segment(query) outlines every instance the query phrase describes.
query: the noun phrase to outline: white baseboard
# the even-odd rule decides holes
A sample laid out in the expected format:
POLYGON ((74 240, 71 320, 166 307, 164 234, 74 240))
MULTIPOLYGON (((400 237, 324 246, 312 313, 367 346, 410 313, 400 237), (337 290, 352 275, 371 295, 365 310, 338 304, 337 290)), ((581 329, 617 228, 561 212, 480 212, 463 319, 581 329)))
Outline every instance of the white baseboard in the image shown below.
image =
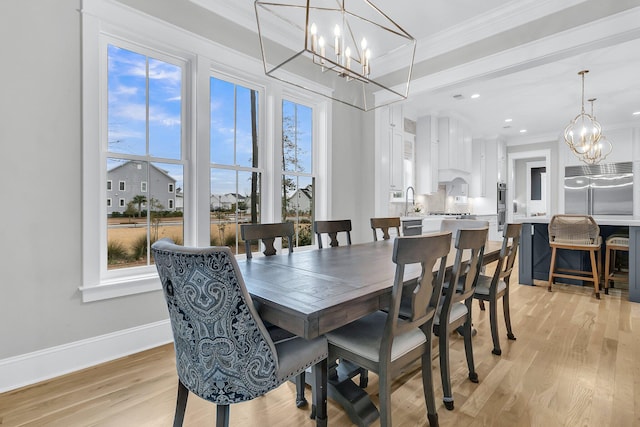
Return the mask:
POLYGON ((169 319, 149 324, 54 347, 0 360, 0 393, 19 388, 102 363, 168 343, 173 340, 169 319))

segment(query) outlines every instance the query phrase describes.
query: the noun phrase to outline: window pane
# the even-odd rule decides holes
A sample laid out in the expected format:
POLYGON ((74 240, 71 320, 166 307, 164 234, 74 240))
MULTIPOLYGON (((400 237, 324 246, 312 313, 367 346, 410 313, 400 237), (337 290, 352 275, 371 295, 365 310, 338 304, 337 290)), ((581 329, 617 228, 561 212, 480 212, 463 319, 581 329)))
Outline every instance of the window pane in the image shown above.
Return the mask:
POLYGON ((304 246, 311 245, 315 241, 312 230, 312 226, 314 218, 314 190, 313 177, 283 175, 281 196, 283 209, 282 214, 283 221, 289 221, 294 223, 296 233, 294 246, 304 246))
POLYGON ((113 195, 118 201, 117 205, 107 203, 108 220, 107 225, 107 237, 108 241, 107 260, 108 269, 146 265, 150 265, 149 252, 149 245, 161 238, 166 237, 172 238, 176 243, 183 244, 182 198, 182 188, 183 166, 116 159, 111 158, 107 160, 107 179, 125 182, 126 191, 118 191, 113 195), (167 190, 168 183, 174 183, 177 192, 169 194, 167 190), (143 195, 140 191, 143 182, 148 182, 148 193, 143 195))
POLYGON ((211 77, 210 82, 211 86, 210 90, 211 104, 211 139, 210 143, 211 149, 211 163, 230 165, 235 164, 234 152, 235 150, 235 85, 231 83, 211 77))
POLYGON ((114 46, 108 45, 108 80, 107 84, 108 90, 108 151, 116 153, 122 153, 142 155, 146 154, 146 56, 114 46))
POLYGON ((284 100, 283 103, 283 170, 290 171, 312 173, 312 108, 284 100))
POLYGON ((240 241, 239 227, 241 223, 260 223, 260 199, 261 177, 259 173, 255 172, 217 169, 213 168, 211 172, 211 246, 221 245, 230 247, 234 253, 245 253, 244 245, 240 241))
POLYGON ((238 166, 253 167, 258 167, 257 163, 253 164, 254 154, 257 159, 257 131, 258 95, 256 91, 245 88, 241 86, 236 86, 236 97, 237 101, 236 118, 236 162, 238 166))
POLYGON ((149 152, 151 156, 174 159, 181 159, 181 108, 182 68, 156 59, 150 58, 149 63, 149 152))

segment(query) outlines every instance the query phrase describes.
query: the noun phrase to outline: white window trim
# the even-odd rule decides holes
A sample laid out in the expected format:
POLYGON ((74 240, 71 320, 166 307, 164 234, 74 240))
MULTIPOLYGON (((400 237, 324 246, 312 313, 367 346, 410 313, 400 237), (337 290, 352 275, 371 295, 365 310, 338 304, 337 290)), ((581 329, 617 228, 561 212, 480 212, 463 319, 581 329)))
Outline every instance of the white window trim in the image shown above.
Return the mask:
POLYGON ((107 207, 112 207, 112 200, 111 198, 107 198, 107 207))
POLYGON ((125 207, 126 205, 126 199, 124 198, 119 198, 118 201, 119 199, 118 203, 118 207, 125 207))
POLYGON ((173 193, 174 191, 175 185, 172 183, 168 183, 168 191, 169 193, 173 193))
POLYGON ((118 191, 126 191, 126 181, 122 181, 122 180, 118 182, 118 191))
POLYGON ((112 180, 107 180, 107 191, 112 191, 112 180))
MULTIPOLYGON (((261 131, 264 159, 273 159, 272 147, 281 124, 280 109, 284 84, 265 77, 262 62, 221 45, 111 0, 82 0, 83 150, 83 256, 82 265, 83 273, 81 290, 83 302, 106 299, 162 289, 154 266, 137 267, 110 271, 109 277, 105 277, 100 266, 106 258, 106 200, 104 196, 106 177, 106 158, 94 166, 102 154, 98 141, 107 124, 99 101, 106 91, 106 80, 98 79, 107 56, 101 44, 103 35, 113 36, 165 52, 175 52, 176 57, 190 60, 191 67, 187 70, 185 86, 190 104, 185 106, 188 115, 183 125, 187 131, 186 161, 192 156, 203 159, 209 164, 208 142, 196 144, 196 141, 209 141, 209 78, 212 69, 248 79, 253 86, 262 85, 267 89, 261 101, 261 131), (224 62, 217 62, 210 58, 224 58, 224 62)), ((209 168, 201 168, 199 163, 185 172, 185 187, 192 183, 184 197, 185 228, 184 232, 185 244, 208 245, 209 203, 196 204, 197 200, 208 200, 209 189, 197 183, 208 182, 209 168)), ((316 214, 326 216, 329 200, 326 190, 329 186, 328 161, 331 141, 329 133, 331 105, 325 98, 309 94, 317 105, 314 110, 320 117, 313 122, 316 129, 314 150, 320 149, 320 154, 314 157, 321 165, 316 171, 316 214)), ((279 178, 281 168, 264 165, 263 190, 275 191, 273 180, 279 178)), ((263 220, 271 220, 279 216, 279 198, 271 194, 264 194, 264 200, 275 200, 268 212, 263 208, 263 220)), ((329 94, 331 90, 306 80, 305 85, 316 88, 317 92, 329 94)))
POLYGON ((146 193, 148 188, 147 183, 146 181, 141 181, 141 187, 140 191, 143 193, 146 193))

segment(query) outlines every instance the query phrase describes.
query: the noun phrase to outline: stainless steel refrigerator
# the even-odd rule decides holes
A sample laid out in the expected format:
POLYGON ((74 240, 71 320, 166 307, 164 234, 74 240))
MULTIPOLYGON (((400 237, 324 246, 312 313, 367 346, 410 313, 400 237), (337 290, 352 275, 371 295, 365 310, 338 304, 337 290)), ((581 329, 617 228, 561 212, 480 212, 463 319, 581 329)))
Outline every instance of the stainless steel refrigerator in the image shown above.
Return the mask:
POLYGON ((564 185, 565 197, 565 214, 611 215, 633 215, 633 170, 630 162, 596 165, 573 166, 565 168, 565 181, 564 185))

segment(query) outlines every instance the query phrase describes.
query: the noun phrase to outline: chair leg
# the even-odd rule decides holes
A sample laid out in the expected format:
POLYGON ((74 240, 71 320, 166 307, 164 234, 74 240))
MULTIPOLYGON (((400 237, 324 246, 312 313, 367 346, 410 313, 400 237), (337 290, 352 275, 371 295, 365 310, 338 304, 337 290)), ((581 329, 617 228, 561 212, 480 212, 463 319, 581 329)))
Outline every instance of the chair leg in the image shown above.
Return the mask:
POLYGON ((360 372, 359 387, 364 389, 365 388, 368 386, 368 370, 364 368, 361 368, 360 372))
POLYGON ((314 383, 315 385, 312 390, 312 409, 311 418, 316 418, 316 425, 319 427, 327 427, 327 393, 328 371, 328 365, 327 358, 312 367, 312 374, 314 377, 314 383))
MULTIPOLYGON (((611 265, 610 263, 611 259, 611 255, 610 257, 612 251, 608 248, 606 249, 605 258, 605 268, 603 276, 604 280, 605 294, 608 294, 610 277, 610 269, 611 265)), ((613 251, 614 261, 615 259, 615 251, 613 251)), ((614 264, 615 266, 615 261, 614 264)))
POLYGON ((497 301, 494 297, 489 303, 490 307, 490 324, 493 344, 493 348, 492 353, 496 355, 501 355, 501 350, 500 346, 498 330, 497 307, 497 301))
POLYGON ((222 405, 218 404, 217 406, 216 404, 216 427, 229 427, 229 405, 222 405))
POLYGON ((596 262, 596 255, 594 250, 590 250, 590 257, 592 269, 592 276, 594 284, 595 295, 597 299, 600 299, 599 286, 598 268, 598 264, 596 262))
POLYGON ((296 406, 299 408, 306 406, 308 403, 305 397, 305 385, 306 381, 305 376, 305 371, 304 371, 298 375, 295 380, 296 386, 296 406))
POLYGON ((187 388, 178 380, 178 390, 176 408, 173 427, 181 427, 183 423, 187 402, 189 392, 187 388))
POLYGON ((553 246, 552 251, 549 274, 548 287, 548 291, 551 292, 552 290, 553 277, 554 273, 556 257, 556 248, 554 247, 553 246))
POLYGON ((389 369, 385 369, 383 368, 385 372, 379 372, 379 402, 380 422, 380 426, 383 427, 391 426, 391 389, 391 381, 389 369))
POLYGON ((472 329, 471 314, 470 312, 466 315, 468 316, 467 320, 464 325, 461 326, 464 338, 464 343, 465 351, 469 373, 469 378, 474 384, 479 382, 477 373, 475 371, 475 367, 473 354, 472 337, 472 329))
POLYGON ((508 286, 503 297, 503 311, 507 332, 507 336, 509 340, 516 340, 516 338, 512 331, 510 316, 509 293, 508 286))
POLYGON ((440 324, 438 333, 439 341, 439 349, 440 369, 443 393, 443 402, 447 410, 454 410, 454 400, 452 394, 450 378, 449 349, 448 337, 449 333, 448 328, 441 325, 440 324))
POLYGON ((483 300, 478 300, 480 310, 483 311, 485 311, 485 305, 483 300))
MULTIPOLYGON (((423 390, 427 411, 427 415, 430 427, 439 427, 439 422, 435 402, 432 369, 432 343, 430 339, 427 343, 426 349, 422 357, 422 374, 423 390)), ((430 333, 430 329, 426 330, 430 333)))

